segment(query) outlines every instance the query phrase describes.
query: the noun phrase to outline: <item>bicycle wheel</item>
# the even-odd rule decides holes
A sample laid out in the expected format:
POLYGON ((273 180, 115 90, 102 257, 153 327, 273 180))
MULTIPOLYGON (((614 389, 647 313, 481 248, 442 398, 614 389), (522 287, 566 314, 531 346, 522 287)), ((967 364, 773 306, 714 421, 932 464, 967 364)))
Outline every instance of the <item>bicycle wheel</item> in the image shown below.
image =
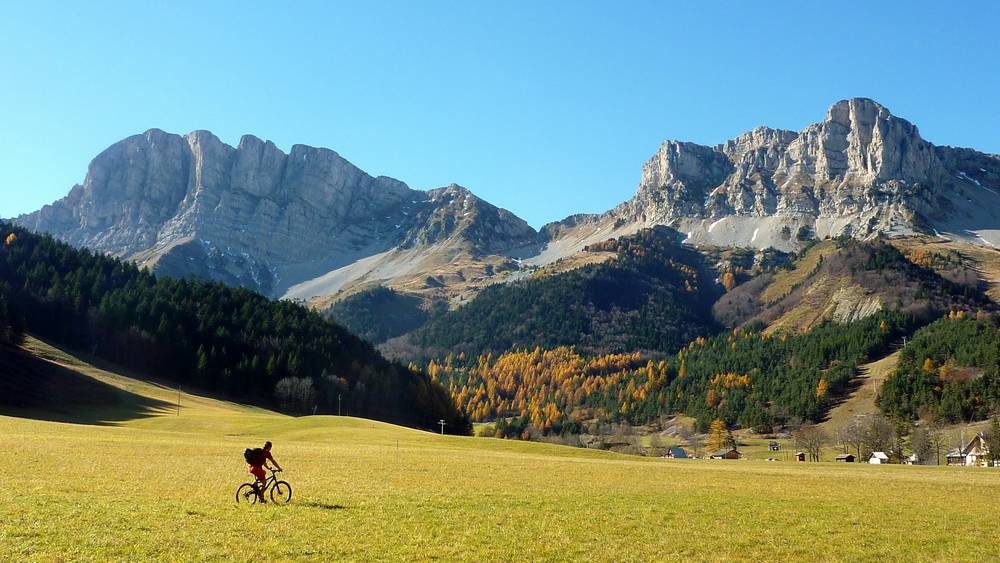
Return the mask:
POLYGON ((272 487, 270 493, 271 500, 276 504, 286 504, 291 501, 292 493, 290 484, 284 481, 277 481, 272 487))
POLYGON ((256 504, 258 497, 255 486, 250 483, 245 483, 238 488, 236 494, 236 502, 239 504, 256 504))

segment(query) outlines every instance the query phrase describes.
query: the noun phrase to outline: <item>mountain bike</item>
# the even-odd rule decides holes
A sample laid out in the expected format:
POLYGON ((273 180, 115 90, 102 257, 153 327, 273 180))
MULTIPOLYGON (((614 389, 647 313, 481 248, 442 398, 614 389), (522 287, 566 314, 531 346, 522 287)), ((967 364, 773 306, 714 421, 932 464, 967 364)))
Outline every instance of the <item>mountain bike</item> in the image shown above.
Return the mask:
POLYGON ((292 490, 290 484, 285 481, 277 479, 276 473, 281 470, 269 469, 271 474, 261 485, 255 481, 250 483, 245 483, 239 486, 236 493, 236 502, 239 504, 254 504, 258 502, 259 498, 269 491, 271 500, 274 504, 286 504, 290 502, 292 495, 292 490), (261 487, 260 491, 257 487, 261 487))

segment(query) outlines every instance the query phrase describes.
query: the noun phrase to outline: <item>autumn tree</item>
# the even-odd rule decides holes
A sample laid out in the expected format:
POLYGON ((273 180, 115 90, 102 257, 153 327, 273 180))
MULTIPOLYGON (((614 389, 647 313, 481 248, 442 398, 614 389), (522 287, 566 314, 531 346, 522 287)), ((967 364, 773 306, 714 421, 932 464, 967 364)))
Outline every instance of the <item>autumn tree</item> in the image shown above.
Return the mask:
POLYGON ((721 282, 726 291, 730 291, 735 288, 737 284, 735 276, 731 271, 727 271, 722 275, 721 282))
POLYGON ((722 419, 718 418, 711 423, 709 430, 709 434, 707 446, 709 452, 715 452, 731 446, 733 441, 732 436, 725 422, 722 419))
POLYGON ((793 438, 797 447, 803 451, 807 452, 811 461, 820 461, 822 448, 829 440, 828 435, 820 428, 816 426, 811 425, 807 426, 803 426, 793 433, 793 438))
POLYGON ((821 378, 818 383, 816 389, 815 394, 818 399, 824 399, 828 391, 828 383, 825 378, 821 378))
POLYGON ((859 420, 854 420, 841 431, 841 438, 846 447, 854 449, 857 453, 857 458, 860 462, 862 458, 862 449, 865 443, 865 427, 859 420))

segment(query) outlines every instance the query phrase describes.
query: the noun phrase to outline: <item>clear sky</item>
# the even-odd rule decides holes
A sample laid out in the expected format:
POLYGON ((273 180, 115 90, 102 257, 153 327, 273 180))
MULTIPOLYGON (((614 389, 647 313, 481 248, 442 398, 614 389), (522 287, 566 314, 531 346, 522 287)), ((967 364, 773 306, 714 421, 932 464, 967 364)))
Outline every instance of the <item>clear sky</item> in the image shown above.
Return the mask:
POLYGON ((10 217, 56 200, 84 178, 88 162, 111 143, 154 126, 177 134, 207 128, 232 145, 246 132, 272 140, 285 151, 297 143, 331 148, 369 173, 393 176, 423 190, 456 182, 538 226, 573 213, 603 211, 632 195, 644 162, 665 138, 715 144, 761 124, 797 130, 822 118, 833 101, 854 96, 871 97, 918 125, 925 139, 1000 153, 1000 2, 699 2, 421 1, 295 2, 86 2, 53 4, 0 0, 0 216, 10 217))

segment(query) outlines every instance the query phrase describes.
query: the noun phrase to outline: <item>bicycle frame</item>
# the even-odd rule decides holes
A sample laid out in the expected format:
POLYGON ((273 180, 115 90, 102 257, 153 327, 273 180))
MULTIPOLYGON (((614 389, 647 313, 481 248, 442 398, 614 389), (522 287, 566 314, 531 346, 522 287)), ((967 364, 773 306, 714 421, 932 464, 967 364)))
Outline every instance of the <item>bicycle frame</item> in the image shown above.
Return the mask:
POLYGON ((260 494, 264 494, 268 489, 274 485, 277 481, 276 473, 278 472, 277 470, 268 468, 270 475, 262 482, 255 480, 253 484, 260 490, 260 494))

